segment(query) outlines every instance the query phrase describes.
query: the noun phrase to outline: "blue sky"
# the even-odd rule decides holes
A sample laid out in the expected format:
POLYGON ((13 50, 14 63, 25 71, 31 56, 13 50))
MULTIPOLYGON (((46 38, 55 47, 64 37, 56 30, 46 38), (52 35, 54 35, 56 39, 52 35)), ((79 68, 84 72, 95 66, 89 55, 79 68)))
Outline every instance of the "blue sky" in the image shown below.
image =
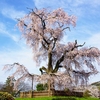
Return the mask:
MULTIPOLYGON (((70 32, 68 31, 65 33, 68 34, 64 37, 63 42, 73 41, 77 39, 80 44, 84 42, 86 42, 86 46, 94 46, 99 48, 100 50, 100 0, 1 0, 0 5, 0 82, 3 81, 3 83, 6 79, 7 75, 11 74, 9 72, 9 74, 2 71, 3 66, 6 64, 11 64, 15 62, 19 62, 21 64, 25 65, 31 73, 40 73, 38 70, 38 68, 34 62, 32 57, 33 57, 31 49, 25 44, 25 40, 21 38, 21 34, 17 27, 16 26, 17 22, 16 18, 20 18, 22 17, 30 11, 26 8, 32 8, 36 7, 40 9, 41 8, 47 8, 53 10, 53 9, 62 8, 71 15, 72 14, 76 16, 77 18, 76 28, 71 27, 71 31, 70 32)), ((92 82, 100 80, 99 78, 100 76, 99 74, 95 76, 90 78, 92 82)), ((100 70, 100 69, 97 65, 99 72, 100 70)))

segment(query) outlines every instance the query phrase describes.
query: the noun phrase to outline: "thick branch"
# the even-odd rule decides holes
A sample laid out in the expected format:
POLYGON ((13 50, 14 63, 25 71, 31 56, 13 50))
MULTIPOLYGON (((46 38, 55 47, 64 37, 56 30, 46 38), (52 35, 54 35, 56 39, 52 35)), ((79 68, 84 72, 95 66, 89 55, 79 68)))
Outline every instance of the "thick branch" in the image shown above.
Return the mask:
POLYGON ((64 67, 60 65, 58 65, 58 67, 57 65, 53 71, 53 73, 56 73, 59 69, 60 68, 64 67))
POLYGON ((54 42, 53 44, 52 51, 55 47, 55 43, 56 45, 57 38, 54 38, 54 42))
POLYGON ((60 64, 64 59, 64 55, 61 56, 61 57, 57 62, 53 71, 54 73, 57 72, 60 67, 61 67, 60 64))
POLYGON ((43 42, 42 40, 42 44, 45 49, 48 50, 48 48, 43 42))
POLYGON ((43 65, 42 68, 38 69, 41 71, 41 74, 45 73, 43 72, 44 70, 47 74, 47 70, 43 65))

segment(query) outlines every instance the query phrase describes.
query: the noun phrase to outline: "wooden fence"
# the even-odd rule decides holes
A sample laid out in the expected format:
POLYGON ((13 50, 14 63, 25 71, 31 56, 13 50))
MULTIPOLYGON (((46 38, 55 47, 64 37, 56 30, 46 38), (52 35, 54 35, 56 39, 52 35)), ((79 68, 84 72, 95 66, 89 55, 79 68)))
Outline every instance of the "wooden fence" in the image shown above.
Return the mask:
POLYGON ((63 91, 52 90, 50 91, 34 91, 24 92, 20 92, 20 98, 27 98, 40 97, 53 96, 73 96, 82 97, 83 96, 83 92, 77 92, 63 91))

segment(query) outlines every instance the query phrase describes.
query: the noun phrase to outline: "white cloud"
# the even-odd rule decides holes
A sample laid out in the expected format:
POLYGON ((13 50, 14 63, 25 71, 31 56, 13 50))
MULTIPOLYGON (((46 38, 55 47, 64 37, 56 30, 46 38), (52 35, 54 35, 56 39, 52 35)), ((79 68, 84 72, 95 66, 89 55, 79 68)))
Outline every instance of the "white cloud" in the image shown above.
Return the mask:
POLYGON ((58 0, 60 1, 56 0, 49 0, 51 1, 47 0, 33 0, 33 1, 35 4, 35 6, 41 8, 45 6, 51 7, 55 6, 55 8, 59 6, 59 7, 65 7, 69 8, 66 6, 70 5, 70 9, 72 7, 77 7, 81 5, 86 4, 90 5, 94 7, 95 6, 99 6, 100 5, 100 1, 98 0, 92 0, 94 1, 88 0, 73 0, 75 1, 71 0, 58 0), (64 6, 62 6, 62 5, 63 5, 64 6))
POLYGON ((3 15, 14 20, 16 20, 16 18, 20 18, 24 16, 26 13, 23 11, 18 11, 12 7, 6 7, 2 9, 1 12, 3 15))
POLYGON ((99 7, 100 5, 100 1, 98 0, 92 0, 94 1, 88 0, 49 0, 51 1, 47 0, 33 0, 35 4, 36 7, 39 8, 45 8, 46 7, 52 9, 56 9, 60 7, 66 10, 66 11, 71 13, 77 16, 78 16, 78 19, 81 15, 82 17, 84 13, 86 15, 88 10, 89 12, 88 13, 91 13, 95 10, 92 8, 97 7, 99 7), (91 9, 88 8, 91 7, 91 9))
POLYGON ((88 45, 98 47, 100 50, 100 33, 96 33, 98 34, 93 34, 92 36, 88 38, 87 43, 88 45))
POLYGON ((51 1, 47 0, 33 0, 35 4, 36 7, 39 8, 43 8, 47 7, 48 8, 53 9, 61 7, 63 8, 67 7, 67 5, 66 0, 61 1, 63 0, 49 0, 51 1))
MULTIPOLYGON (((9 30, 7 29, 5 24, 1 22, 0 23, 0 34, 2 34, 9 37, 10 38, 14 41, 17 42, 19 41, 19 36, 16 34, 10 34, 13 32, 9 32, 9 30)), ((10 31, 11 31, 12 30, 10 30, 10 31)))
POLYGON ((98 0, 92 0, 94 1, 88 0, 73 0, 75 1, 71 0, 65 0, 67 1, 64 0, 64 2, 72 4, 71 5, 72 8, 73 6, 76 7, 80 6, 84 4, 86 5, 90 5, 92 7, 96 7, 100 5, 100 1, 98 0))
POLYGON ((22 49, 18 51, 17 49, 16 51, 8 50, 0 52, 0 76, 4 76, 0 78, 0 82, 4 82, 6 79, 11 73, 4 73, 6 72, 2 70, 4 65, 7 64, 12 64, 16 62, 17 62, 24 65, 29 71, 30 73, 39 74, 40 74, 38 66, 37 68, 36 65, 32 58, 33 56, 33 55, 30 49, 26 48, 22 49))

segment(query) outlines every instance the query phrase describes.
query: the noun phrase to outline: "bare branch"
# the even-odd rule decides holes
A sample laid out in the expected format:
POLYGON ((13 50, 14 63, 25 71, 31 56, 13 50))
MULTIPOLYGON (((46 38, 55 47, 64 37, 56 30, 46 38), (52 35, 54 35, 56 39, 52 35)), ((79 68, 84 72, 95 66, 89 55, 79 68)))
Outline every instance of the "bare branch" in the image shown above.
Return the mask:
POLYGON ((85 42, 81 45, 77 45, 77 40, 75 40, 75 44, 73 48, 70 50, 72 51, 76 48, 84 46, 85 42))
POLYGON ((65 27, 61 30, 63 31, 67 29, 69 29, 70 32, 70 27, 65 27))

